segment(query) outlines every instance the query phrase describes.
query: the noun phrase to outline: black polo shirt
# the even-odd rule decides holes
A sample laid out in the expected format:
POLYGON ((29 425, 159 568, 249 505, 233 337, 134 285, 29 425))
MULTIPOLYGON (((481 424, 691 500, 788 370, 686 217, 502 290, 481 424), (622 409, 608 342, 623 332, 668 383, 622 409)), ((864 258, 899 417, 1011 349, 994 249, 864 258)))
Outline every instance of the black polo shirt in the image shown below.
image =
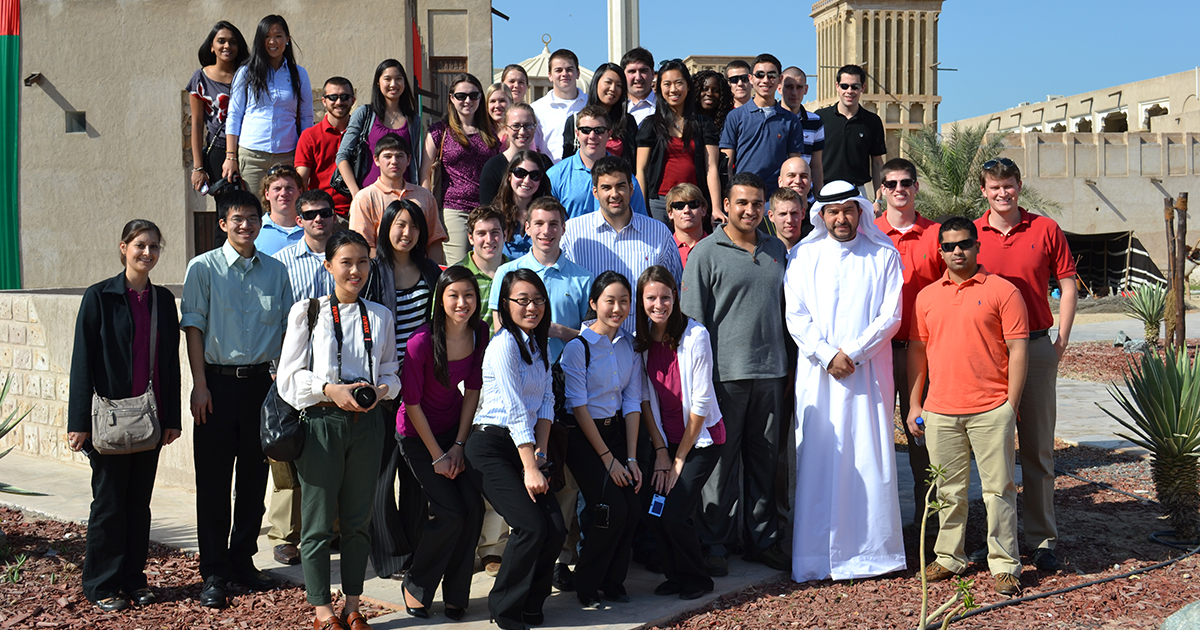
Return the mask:
POLYGON ((883 124, 880 117, 860 106, 858 111, 851 119, 839 114, 836 104, 816 111, 825 125, 825 144, 822 160, 824 182, 843 180, 858 186, 871 182, 871 157, 887 154, 883 124))

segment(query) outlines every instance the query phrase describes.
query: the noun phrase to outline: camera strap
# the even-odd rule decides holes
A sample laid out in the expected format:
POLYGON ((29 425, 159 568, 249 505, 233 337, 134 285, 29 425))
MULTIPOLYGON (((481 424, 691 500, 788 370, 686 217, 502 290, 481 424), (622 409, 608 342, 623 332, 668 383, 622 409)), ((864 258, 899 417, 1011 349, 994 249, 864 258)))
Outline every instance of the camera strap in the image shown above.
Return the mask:
MULTIPOLYGON (((343 333, 336 294, 330 294, 330 302, 333 325, 333 331, 337 349, 337 374, 338 382, 342 383, 342 365, 343 333)), ((370 383, 374 386, 372 353, 373 343, 367 310, 361 298, 356 300, 361 318, 361 323, 370 383)))

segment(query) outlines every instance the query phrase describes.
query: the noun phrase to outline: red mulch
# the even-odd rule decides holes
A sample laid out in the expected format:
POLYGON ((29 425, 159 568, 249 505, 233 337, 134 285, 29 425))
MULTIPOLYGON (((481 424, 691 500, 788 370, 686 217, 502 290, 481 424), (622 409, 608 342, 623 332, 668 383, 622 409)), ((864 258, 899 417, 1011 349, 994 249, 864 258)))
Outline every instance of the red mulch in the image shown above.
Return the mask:
MULTIPOLYGON (((1123 379, 1131 360, 1135 365, 1141 361, 1142 352, 1126 353, 1122 347, 1114 347, 1111 341, 1071 343, 1060 361, 1058 372, 1059 377, 1094 382, 1123 384, 1123 379)), ((1187 345, 1190 355, 1194 356, 1200 346, 1200 339, 1187 339, 1187 345)))
MULTIPOLYGON (((0 580, 0 630, 32 628, 185 629, 238 630, 244 628, 311 628, 313 617, 312 607, 305 601, 304 588, 286 582, 274 591, 255 593, 231 586, 231 605, 223 611, 201 607, 197 600, 202 585, 196 557, 152 542, 146 569, 150 588, 158 595, 159 603, 115 613, 103 613, 84 598, 81 587, 81 570, 84 556, 86 528, 81 525, 50 520, 32 520, 17 510, 0 508, 0 528, 7 534, 7 547, 0 550, 0 562, 6 566, 0 580), (26 558, 16 581, 8 581, 21 556, 26 558)), ((365 616, 372 617, 391 611, 374 607, 363 602, 365 616)), ((335 609, 339 609, 339 596, 335 593, 335 609)))
MULTIPOLYGON (((797 584, 788 580, 762 585, 723 598, 665 628, 761 630, 785 628, 858 629, 875 628, 916 628, 920 605, 920 580, 917 574, 919 533, 911 526, 904 531, 909 569, 901 574, 859 581, 826 581, 797 584)), ((1156 506, 1060 474, 1056 483, 1056 510, 1061 540, 1056 550, 1064 570, 1054 575, 1035 569, 1026 549, 1021 582, 1025 595, 1043 593, 1129 571, 1183 555, 1181 551, 1149 541, 1148 535, 1164 528, 1156 506)), ((1076 628, 1101 629, 1158 628, 1165 618, 1183 606, 1200 598, 1200 556, 1192 556, 1165 568, 1052 597, 988 611, 950 626, 963 629, 1024 628, 1076 628)), ((1155 498, 1147 460, 1093 448, 1060 445, 1055 455, 1059 469, 1150 499, 1155 498)), ((985 565, 972 565, 966 577, 975 579, 972 593, 981 607, 1008 600, 996 593, 985 565)), ((968 529, 967 550, 981 548, 986 527, 982 501, 973 501, 968 529)), ((940 605, 954 590, 948 583, 931 584, 930 601, 940 605)), ((928 538, 927 557, 932 557, 932 535, 928 538)))

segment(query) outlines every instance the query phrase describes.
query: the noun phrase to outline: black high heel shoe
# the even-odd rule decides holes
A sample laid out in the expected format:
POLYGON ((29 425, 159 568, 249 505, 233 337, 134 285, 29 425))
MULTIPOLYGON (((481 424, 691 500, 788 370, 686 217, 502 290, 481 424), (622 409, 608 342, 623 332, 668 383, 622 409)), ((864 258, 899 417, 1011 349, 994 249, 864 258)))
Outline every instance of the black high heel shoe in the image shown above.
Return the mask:
POLYGON ((406 604, 405 607, 406 612, 411 616, 416 618, 427 619, 429 618, 429 614, 426 607, 415 608, 411 607, 406 604))

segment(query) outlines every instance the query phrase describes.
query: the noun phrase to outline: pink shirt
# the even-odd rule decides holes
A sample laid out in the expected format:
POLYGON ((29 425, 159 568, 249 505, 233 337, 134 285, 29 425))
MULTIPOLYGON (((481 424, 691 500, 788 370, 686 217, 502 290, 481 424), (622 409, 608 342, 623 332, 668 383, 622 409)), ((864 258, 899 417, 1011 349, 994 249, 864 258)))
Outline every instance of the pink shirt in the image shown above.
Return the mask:
POLYGON ((476 333, 479 340, 473 353, 459 360, 448 362, 449 388, 436 378, 433 350, 433 342, 429 324, 424 324, 408 338, 406 354, 401 372, 402 401, 397 416, 397 430, 405 437, 418 437, 418 432, 407 416, 407 405, 419 405, 426 418, 432 432, 437 435, 456 428, 460 420, 463 401, 463 395, 457 386, 463 382, 465 390, 480 390, 482 386, 482 369, 484 353, 488 340, 486 328, 482 325, 476 333))
POLYGON ((651 342, 648 353, 647 372, 658 397, 662 425, 668 444, 679 444, 682 440, 686 425, 682 407, 682 391, 677 352, 664 342, 651 342))

